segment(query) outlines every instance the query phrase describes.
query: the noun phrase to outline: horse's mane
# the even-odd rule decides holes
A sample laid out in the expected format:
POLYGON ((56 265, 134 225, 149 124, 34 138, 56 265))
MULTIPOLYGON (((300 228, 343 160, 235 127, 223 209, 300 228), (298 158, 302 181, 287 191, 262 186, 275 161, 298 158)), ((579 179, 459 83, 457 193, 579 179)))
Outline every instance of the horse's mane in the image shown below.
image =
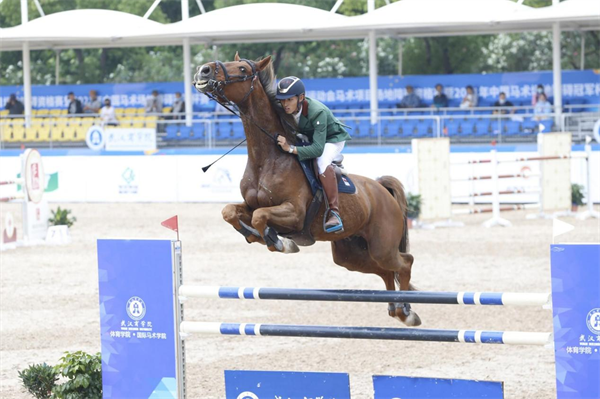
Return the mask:
POLYGON ((272 62, 270 62, 258 75, 262 86, 270 101, 271 106, 278 116, 284 129, 285 133, 289 134, 285 136, 293 137, 293 133, 297 128, 297 124, 293 116, 286 114, 279 101, 275 98, 276 94, 276 78, 272 62))

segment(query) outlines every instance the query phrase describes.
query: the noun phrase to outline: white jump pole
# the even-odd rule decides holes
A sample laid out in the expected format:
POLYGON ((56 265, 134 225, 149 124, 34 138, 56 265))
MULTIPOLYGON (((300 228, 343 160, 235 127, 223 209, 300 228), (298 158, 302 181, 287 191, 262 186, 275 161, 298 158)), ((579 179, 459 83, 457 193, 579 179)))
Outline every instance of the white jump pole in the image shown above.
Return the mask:
POLYGON ((500 217, 500 197, 498 185, 498 167, 497 150, 492 148, 491 152, 492 174, 492 190, 493 194, 492 199, 492 205, 493 213, 492 218, 485 222, 484 225, 486 227, 492 227, 497 226, 508 227, 512 225, 509 221, 500 217))

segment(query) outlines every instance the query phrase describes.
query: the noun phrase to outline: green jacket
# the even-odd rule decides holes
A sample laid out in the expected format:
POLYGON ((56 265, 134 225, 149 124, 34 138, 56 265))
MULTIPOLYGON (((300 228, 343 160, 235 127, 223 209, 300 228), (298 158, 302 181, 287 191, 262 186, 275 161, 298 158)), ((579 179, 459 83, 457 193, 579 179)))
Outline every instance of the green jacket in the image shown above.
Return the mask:
POLYGON ((312 159, 320 157, 323 154, 325 143, 335 143, 350 140, 352 139, 345 129, 344 126, 325 105, 318 101, 307 97, 303 104, 301 114, 298 125, 298 132, 307 136, 311 142, 309 146, 297 147, 298 156, 300 160, 312 159))

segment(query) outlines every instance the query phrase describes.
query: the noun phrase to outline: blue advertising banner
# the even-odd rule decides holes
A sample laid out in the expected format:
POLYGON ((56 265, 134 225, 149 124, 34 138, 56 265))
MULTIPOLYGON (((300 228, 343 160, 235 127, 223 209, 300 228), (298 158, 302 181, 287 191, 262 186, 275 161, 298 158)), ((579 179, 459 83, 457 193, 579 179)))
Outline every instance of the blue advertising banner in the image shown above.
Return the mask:
POLYGON ((173 272, 174 246, 170 240, 98 240, 99 288, 102 355, 103 399, 182 399, 178 393, 177 347, 178 339, 175 335, 175 313, 173 289, 173 272))
MULTIPOLYGON (((435 93, 434 86, 439 83, 444 86, 444 91, 450 101, 450 106, 457 106, 465 95, 467 85, 473 85, 479 98, 479 106, 492 105, 497 99, 500 92, 504 92, 509 100, 516 105, 531 105, 531 100, 538 84, 542 84, 552 102, 553 80, 551 70, 542 72, 524 72, 493 74, 422 75, 400 76, 379 76, 378 81, 378 98, 381 105, 399 103, 406 93, 406 85, 412 85, 425 106, 431 104, 435 93)), ((165 107, 172 106, 176 92, 184 93, 183 82, 149 82, 145 83, 66 85, 43 86, 37 85, 32 86, 32 105, 34 109, 66 109, 68 105, 67 94, 72 91, 84 104, 90 101, 89 90, 97 90, 100 98, 109 97, 113 106, 119 108, 144 107, 153 90, 158 90, 165 107)), ((304 79, 308 96, 328 104, 355 107, 367 105, 370 97, 368 77, 350 77, 348 78, 332 78, 304 79)), ((600 104, 600 72, 592 70, 562 72, 562 88, 564 103, 591 104, 600 104)), ((195 111, 215 111, 215 102, 193 90, 193 107, 195 111)), ((19 98, 23 98, 23 86, 1 86, 0 91, 0 102, 5 105, 11 93, 15 93, 19 98)))
POLYGON ((374 391, 375 393, 374 399, 447 399, 458 398, 463 399, 467 398, 472 399, 484 398, 489 399, 503 399, 504 395, 503 382, 481 381, 453 379, 428 378, 397 376, 373 376, 374 391))
POLYGON ((271 399, 275 398, 288 399, 350 399, 349 375, 345 373, 292 372, 268 371, 248 371, 226 370, 225 377, 226 399, 271 399))
POLYGON ((560 244, 551 246, 552 295, 556 369, 557 399, 600 399, 600 244, 560 244))

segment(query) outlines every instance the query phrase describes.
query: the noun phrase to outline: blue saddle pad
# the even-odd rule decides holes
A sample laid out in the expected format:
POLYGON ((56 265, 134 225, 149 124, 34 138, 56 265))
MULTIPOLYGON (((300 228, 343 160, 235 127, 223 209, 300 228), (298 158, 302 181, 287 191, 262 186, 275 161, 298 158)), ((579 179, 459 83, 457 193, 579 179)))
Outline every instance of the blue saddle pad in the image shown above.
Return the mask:
MULTIPOLYGON (((322 189, 322 186, 320 182, 316 177, 313 168, 313 160, 309 160, 301 161, 299 159, 300 164, 305 175, 308 181, 312 191, 313 195, 315 195, 317 191, 322 189)), ((356 188, 354 184, 351 179, 347 176, 343 176, 338 182, 338 192, 341 193, 352 194, 356 193, 356 188)))

